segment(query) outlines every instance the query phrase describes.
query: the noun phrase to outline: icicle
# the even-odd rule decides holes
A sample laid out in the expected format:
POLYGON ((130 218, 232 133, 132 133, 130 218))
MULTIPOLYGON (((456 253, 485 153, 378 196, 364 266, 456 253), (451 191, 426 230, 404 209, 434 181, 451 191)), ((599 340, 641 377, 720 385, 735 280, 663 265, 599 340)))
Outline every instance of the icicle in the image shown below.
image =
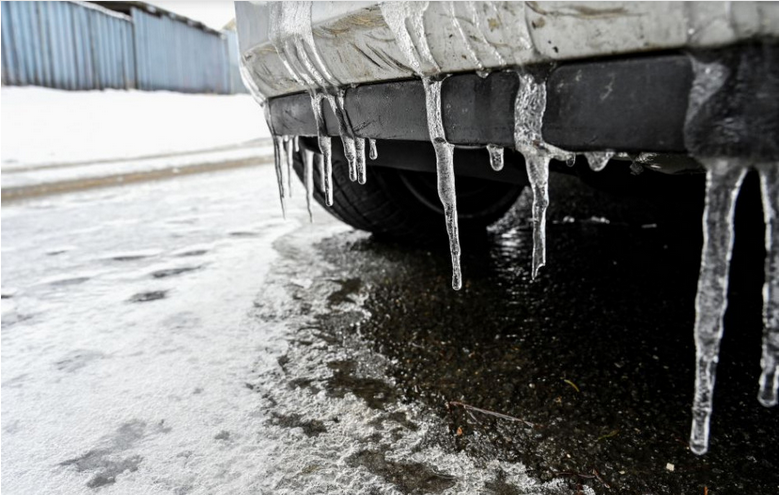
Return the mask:
POLYGON ((344 107, 345 89, 338 89, 336 95, 326 94, 325 97, 329 103, 336 117, 340 136, 344 149, 344 153, 349 165, 349 177, 351 181, 357 181, 357 165, 356 146, 354 134, 344 107))
POLYGON ((333 192, 332 169, 332 165, 331 138, 327 136, 318 137, 319 146, 323 157, 322 162, 324 163, 323 174, 325 201, 327 206, 333 206, 333 192))
POLYGON ((318 152, 315 157, 315 161, 318 168, 320 177, 321 185, 321 191, 325 193, 326 191, 325 173, 324 164, 324 156, 318 152))
POLYGON ((264 115, 269 131, 273 138, 274 158, 274 162, 281 206, 282 218, 286 219, 286 209, 284 188, 284 184, 282 174, 282 164, 283 146, 282 137, 275 135, 272 123, 270 110, 268 102, 252 78, 248 68, 244 64, 244 58, 239 67, 241 77, 244 84, 254 99, 260 106, 264 115))
POLYGON ((292 187, 293 165, 293 143, 289 136, 284 136, 284 141, 286 157, 287 171, 287 177, 288 197, 291 198, 292 196, 292 187))
POLYGON ((294 146, 294 151, 297 153, 301 152, 300 151, 299 140, 299 136, 293 136, 294 146))
POLYGON ((459 290, 462 285, 460 258, 461 253, 459 239, 455 179, 453 167, 453 154, 454 146, 446 141, 442 119, 441 100, 441 87, 442 81, 436 81, 430 78, 423 78, 426 100, 428 126, 430 137, 436 153, 437 181, 438 194, 444 208, 447 231, 449 239, 453 273, 452 284, 453 289, 459 290))
POLYGON ((778 213, 779 185, 778 181, 779 169, 779 163, 758 166, 761 186, 763 207, 766 226, 766 246, 767 254, 765 268, 765 283, 763 289, 763 319, 764 323, 762 349, 762 372, 759 382, 758 400, 763 406, 770 407, 778 405, 779 371, 779 267, 778 213))
POLYGON ((428 75, 438 73, 440 70, 429 49, 423 22, 423 16, 429 4, 428 2, 404 2, 381 2, 381 11, 384 19, 394 35, 398 46, 405 57, 408 64, 422 79, 424 87, 429 135, 436 153, 437 183, 439 197, 443 205, 452 261, 453 276, 452 286, 456 291, 462 287, 460 260, 460 251, 453 157, 454 146, 446 141, 445 132, 442 119, 441 98, 441 81, 437 81, 428 75))
POLYGON ((550 156, 537 154, 526 157, 526 166, 531 185, 533 196, 532 212, 533 216, 533 236, 532 279, 536 278, 541 267, 546 264, 546 211, 549 203, 548 186, 550 156))
POLYGON ((594 171, 599 171, 603 170, 614 155, 614 151, 597 151, 593 152, 585 152, 582 154, 586 157, 590 167, 594 171))
POLYGON ((489 154, 491 168, 495 171, 501 171, 504 166, 504 148, 500 146, 496 145, 488 144, 486 148, 489 154))
POLYGON ((576 159, 576 155, 570 155, 566 160, 566 164, 568 167, 572 167, 575 165, 576 159))
POLYGON ((376 140, 371 138, 369 140, 369 158, 372 160, 376 160, 378 156, 378 154, 376 146, 376 140))
POLYGON ((310 92, 311 102, 311 106, 315 117, 318 137, 317 138, 320 151, 323 156, 322 160, 325 165, 324 170, 321 170, 322 188, 324 192, 326 205, 330 207, 333 203, 331 139, 327 134, 326 126, 322 106, 323 95, 317 92, 310 92))
POLYGON ((274 159, 275 171, 276 173, 283 219, 287 218, 286 217, 285 192, 282 166, 282 160, 285 153, 284 142, 282 136, 273 136, 274 144, 274 159))
POLYGON ((733 222, 735 204, 739 189, 747 170, 736 160, 721 158, 700 159, 707 169, 705 203, 702 224, 704 238, 701 259, 701 267, 697 290, 694 335, 696 347, 696 368, 690 448, 695 454, 703 454, 707 452, 715 376, 720 344, 723 332, 723 317, 727 302, 726 295, 728 283, 728 274, 734 235, 733 222))
POLYGON ((549 201, 548 192, 549 162, 553 158, 567 162, 575 155, 545 143, 542 136, 543 117, 546 105, 546 82, 536 80, 531 74, 520 69, 519 74, 519 88, 515 102, 515 147, 525 158, 527 171, 533 193, 533 239, 532 278, 537 277, 539 269, 546 264, 545 216, 549 201))
POLYGON ((304 174, 306 197, 306 201, 307 209, 311 224, 313 221, 312 204, 313 188, 313 158, 314 154, 311 150, 305 149, 304 152, 304 174))
POLYGON ((356 158, 358 178, 358 184, 366 184, 366 157, 365 153, 366 141, 364 138, 355 138, 356 152, 356 158))

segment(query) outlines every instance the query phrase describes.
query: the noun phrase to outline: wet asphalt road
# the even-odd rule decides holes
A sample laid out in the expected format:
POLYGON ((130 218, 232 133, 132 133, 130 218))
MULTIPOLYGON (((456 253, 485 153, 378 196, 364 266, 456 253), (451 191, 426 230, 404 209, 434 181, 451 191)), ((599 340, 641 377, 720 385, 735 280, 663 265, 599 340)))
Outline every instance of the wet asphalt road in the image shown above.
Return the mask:
MULTIPOLYGON (((530 232, 527 197, 483 239, 463 241, 464 290, 452 292, 447 246, 413 248, 381 243, 366 234, 347 229, 319 210, 314 225, 307 224, 303 198, 294 198, 289 221, 280 221, 271 166, 266 166, 41 199, 3 207, 2 473, 5 492, 189 492, 570 493, 778 493, 778 409, 764 409, 755 399, 760 354, 762 241, 753 225, 738 231, 725 340, 719 368, 710 453, 698 458, 687 450, 693 366, 692 322, 699 253, 698 217, 664 225, 643 199, 609 197, 569 177, 553 175, 547 265, 534 283, 529 280, 530 232)), ((751 210, 757 200, 749 196, 744 209, 751 210)))

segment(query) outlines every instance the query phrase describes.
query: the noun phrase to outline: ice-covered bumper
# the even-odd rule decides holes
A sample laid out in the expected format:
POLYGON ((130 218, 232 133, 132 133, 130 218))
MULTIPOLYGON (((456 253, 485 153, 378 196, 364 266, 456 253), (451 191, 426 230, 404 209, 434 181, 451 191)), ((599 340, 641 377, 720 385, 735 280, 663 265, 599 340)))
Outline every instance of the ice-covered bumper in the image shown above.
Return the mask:
MULTIPOLYGON (((680 49, 700 49, 731 45, 752 39, 778 37, 778 2, 431 2, 409 2, 422 10, 422 26, 437 73, 455 73, 553 61, 563 61, 680 49)), ((290 73, 275 47, 294 33, 307 32, 325 67, 340 86, 410 78, 416 71, 408 65, 405 47, 399 46, 378 5, 373 2, 317 2, 297 8, 282 9, 273 2, 237 2, 236 6, 241 55, 256 85, 267 98, 306 90, 290 73)))
MULTIPOLYGON (((567 150, 580 151, 612 149, 616 151, 750 156, 769 160, 778 157, 778 46, 776 42, 751 44, 700 52, 695 56, 706 63, 719 64, 727 71, 723 85, 710 95, 709 104, 694 109, 690 100, 694 84, 694 55, 682 53, 561 64, 552 71, 547 80, 547 101, 543 124, 543 136, 546 142, 567 150)), ((514 147, 514 102, 519 82, 516 73, 499 71, 482 78, 473 73, 453 75, 444 81, 442 91, 444 128, 449 142, 460 145, 495 144, 514 147)), ((429 141, 422 83, 414 79, 360 86, 346 90, 345 107, 356 136, 390 140, 429 141)), ((276 133, 282 135, 316 136, 316 127, 309 96, 302 93, 270 99, 271 119, 276 133)), ((326 104, 324 111, 328 133, 338 137, 338 123, 326 104)))

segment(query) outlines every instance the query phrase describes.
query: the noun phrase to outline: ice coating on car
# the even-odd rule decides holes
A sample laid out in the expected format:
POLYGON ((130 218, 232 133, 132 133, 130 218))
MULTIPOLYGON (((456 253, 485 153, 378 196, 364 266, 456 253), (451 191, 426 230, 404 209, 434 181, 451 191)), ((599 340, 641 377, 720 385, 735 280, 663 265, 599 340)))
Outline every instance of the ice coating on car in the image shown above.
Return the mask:
POLYGON ((282 156, 286 153, 283 138, 282 136, 273 136, 274 146, 274 164, 278 186, 280 202, 281 202, 281 209, 284 220, 286 216, 285 191, 284 180, 282 170, 282 156))
POLYGON ((455 4, 461 5, 465 2, 459 2, 449 1, 447 3, 453 24, 458 32, 468 50, 471 59, 479 74, 489 74, 479 58, 473 43, 468 36, 461 23, 461 18, 457 14, 455 4))
POLYGON ((429 50, 423 23, 423 14, 429 6, 429 2, 383 2, 380 7, 385 21, 394 34, 397 43, 405 56, 408 63, 421 78, 424 86, 426 111, 429 135, 436 154, 436 170, 438 195, 443 206, 452 263, 452 288, 458 291, 462 286, 460 259, 461 251, 459 239, 455 178, 453 167, 453 156, 454 146, 446 140, 442 117, 441 100, 442 79, 435 80, 429 75, 440 71, 429 50))
POLYGON ((304 80, 307 86, 314 89, 314 84, 323 89, 337 87, 342 83, 332 73, 322 59, 316 46, 312 32, 312 17, 311 12, 312 2, 270 2, 270 22, 269 26, 270 38, 284 64, 295 79, 304 80))
POLYGON ((759 171, 762 201, 766 227, 765 240, 766 244, 765 281, 763 288, 763 308, 762 371, 759 382, 758 400, 763 406, 770 407, 778 405, 779 375, 779 237, 778 213, 779 187, 778 178, 779 172, 778 163, 757 166, 759 171))
POLYGON ((486 148, 489 154, 490 160, 490 164, 491 168, 495 171, 501 171, 504 166, 504 148, 498 145, 488 144, 486 148))
POLYGON ((539 270, 546 264, 546 235, 545 231, 546 211, 549 202, 548 191, 549 163, 552 158, 567 162, 574 154, 548 144, 544 141, 542 135, 543 117, 546 106, 546 81, 539 81, 530 73, 521 68, 518 70, 519 87, 515 102, 515 124, 514 133, 515 147, 524 157, 533 195, 532 213, 533 217, 533 249, 531 274, 533 279, 537 277, 539 270))
POLYGON ((696 369, 690 441, 690 449, 696 454, 705 454, 708 448, 710 426, 716 370, 719 356, 719 348, 724 329, 723 318, 727 303, 728 276, 734 237, 733 221, 736 199, 747 169, 740 160, 726 158, 701 158, 701 162, 707 169, 704 212, 702 222, 704 236, 701 258, 701 265, 696 298, 696 315, 694 327, 694 336, 696 348, 696 369))
POLYGON ((366 140, 363 138, 355 138, 356 153, 356 157, 357 179, 359 184, 366 184, 366 154, 365 156, 366 140))
POLYGON ((313 164, 314 154, 311 150, 305 149, 304 152, 304 181, 306 196, 306 204, 311 224, 313 221, 312 203, 313 189, 313 164))
POLYGON ((472 25, 476 28, 481 46, 488 49, 492 52, 493 56, 501 66, 506 65, 506 61, 493 44, 489 42, 482 29, 483 26, 488 23, 482 21, 478 10, 474 1, 470 1, 466 2, 460 2, 460 4, 466 6, 470 12, 472 25))
POLYGON ((584 152, 583 154, 586 158, 588 162, 590 169, 594 171, 599 171, 603 170, 614 155, 614 151, 608 150, 610 151, 604 151, 584 152))
POLYGON ((375 160, 378 158, 378 154, 376 144, 376 140, 372 138, 368 138, 369 144, 369 157, 371 160, 375 160))
POLYGON ((429 2, 419 2, 402 1, 398 2, 383 2, 380 7, 384 19, 394 36, 397 44, 404 56, 408 64, 418 76, 432 75, 440 72, 440 68, 432 56, 424 27, 424 13, 429 6, 429 2))

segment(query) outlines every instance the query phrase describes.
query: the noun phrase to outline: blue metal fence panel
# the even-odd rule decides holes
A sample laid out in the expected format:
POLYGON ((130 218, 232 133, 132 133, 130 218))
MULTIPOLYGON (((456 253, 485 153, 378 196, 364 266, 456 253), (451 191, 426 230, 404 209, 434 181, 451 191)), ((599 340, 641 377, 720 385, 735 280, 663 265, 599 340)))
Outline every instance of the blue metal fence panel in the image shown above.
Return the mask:
POLYGON ((127 16, 84 3, 44 1, 38 2, 12 2, 2 1, 2 84, 7 85, 36 85, 73 90, 135 87, 135 56, 132 43, 133 27, 131 19, 127 16))
POLYGON ((189 21, 171 17, 164 12, 154 15, 136 7, 131 8, 130 17, 88 3, 51 1, 21 2, 2 1, 2 85, 36 85, 73 90, 116 88, 137 88, 147 90, 167 90, 185 92, 234 93, 246 92, 239 75, 239 59, 236 33, 229 31, 221 33, 200 27, 189 21))
POLYGON ((229 65, 223 36, 218 33, 202 30, 164 15, 158 16, 152 15, 137 8, 133 8, 130 13, 134 23, 135 34, 136 70, 138 87, 147 90, 168 90, 184 92, 203 92, 226 93, 230 92, 228 75, 229 65))
POLYGON ((229 66, 228 76, 230 93, 248 93, 247 89, 243 84, 239 68, 240 60, 238 37, 236 31, 223 31, 225 39, 229 66))

